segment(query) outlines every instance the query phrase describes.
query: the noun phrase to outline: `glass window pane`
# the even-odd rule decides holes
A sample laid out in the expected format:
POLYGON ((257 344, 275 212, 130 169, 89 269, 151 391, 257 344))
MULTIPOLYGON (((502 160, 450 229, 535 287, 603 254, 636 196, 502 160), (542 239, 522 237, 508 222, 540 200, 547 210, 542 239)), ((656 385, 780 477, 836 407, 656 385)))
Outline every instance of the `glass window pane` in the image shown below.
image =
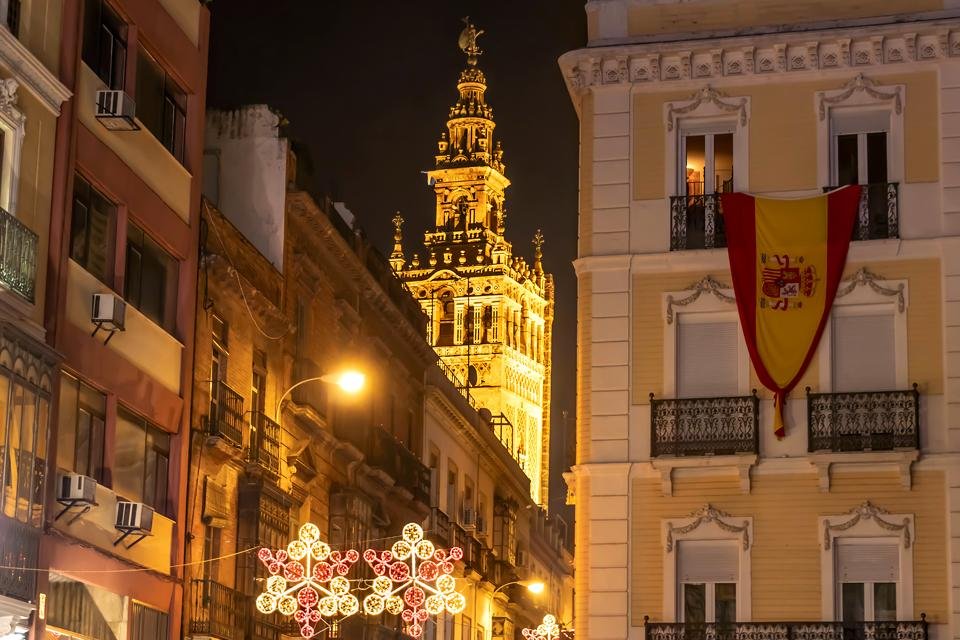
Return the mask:
POLYGON ((852 184, 858 184, 859 180, 858 173, 858 149, 857 134, 836 135, 837 186, 852 184))
POLYGON ((706 621, 706 584, 683 584, 683 605, 684 623, 701 624, 706 621))
POLYGON ((685 160, 686 195, 700 195, 704 193, 704 173, 706 160, 705 155, 705 136, 701 135, 697 136, 685 136, 686 155, 685 160))
POLYGON ((714 134, 714 170, 715 176, 714 187, 714 191, 718 193, 726 193, 733 192, 733 133, 714 134))
POLYGON ((717 583, 715 586, 715 622, 724 624, 736 622, 737 618, 736 609, 736 583, 717 583))
POLYGON ((31 509, 31 524, 36 527, 42 526, 43 519, 44 497, 46 471, 47 447, 50 409, 49 408, 49 399, 41 397, 38 403, 36 423, 37 422, 35 450, 35 476, 31 509))
POLYGON ((141 46, 137 53, 137 83, 135 100, 137 108, 137 118, 160 140, 163 128, 164 92, 164 72, 153 58, 141 46))
POLYGON ((892 621, 897 619, 896 592, 896 583, 874 583, 874 621, 892 621))
POLYGON ((77 416, 75 444, 75 457, 73 470, 83 475, 92 476, 89 463, 90 459, 90 446, 92 422, 92 417, 87 411, 80 409, 77 416))
POLYGON ((867 134, 867 163, 868 182, 872 184, 877 183, 883 183, 887 182, 887 136, 886 132, 872 132, 867 134))
POLYGON ((76 424, 77 418, 78 388, 78 381, 65 374, 61 374, 57 437, 58 441, 57 448, 57 467, 62 470, 72 470, 75 463, 74 451, 78 448, 76 424))
POLYGON ((116 493, 126 499, 138 502, 143 502, 144 493, 143 489, 146 435, 140 420, 125 411, 119 411, 116 423, 115 451, 113 473, 113 488, 116 493))
POLYGON ((841 586, 841 607, 842 621, 847 622, 860 622, 864 621, 864 583, 843 583, 841 586))

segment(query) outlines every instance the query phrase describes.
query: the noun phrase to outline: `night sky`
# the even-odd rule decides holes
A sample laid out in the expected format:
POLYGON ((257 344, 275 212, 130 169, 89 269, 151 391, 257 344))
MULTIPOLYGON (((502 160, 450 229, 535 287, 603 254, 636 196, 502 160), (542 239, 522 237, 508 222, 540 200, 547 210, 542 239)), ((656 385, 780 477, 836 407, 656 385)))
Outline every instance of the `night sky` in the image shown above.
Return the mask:
POLYGON ((270 103, 290 121, 288 134, 299 145, 298 162, 308 172, 309 189, 346 202, 373 241, 388 255, 392 245, 391 217, 398 209, 406 219, 404 244, 408 256, 422 248, 422 233, 434 220, 434 196, 420 171, 433 168, 437 140, 457 95, 455 83, 466 62, 456 43, 466 14, 484 33, 478 41, 484 52, 478 64, 488 78, 487 102, 494 107, 495 139, 502 141, 507 174, 513 185, 506 191, 507 235, 516 250, 532 258, 530 240, 539 227, 545 234, 545 266, 557 279, 553 372, 553 421, 551 506, 562 504, 565 493, 562 480, 564 439, 561 412, 575 413, 576 287, 572 263, 576 249, 578 160, 578 124, 556 61, 560 54, 585 45, 584 0, 425 0, 405 1, 319 0, 219 0, 213 1, 207 106, 221 109, 254 103, 270 103))

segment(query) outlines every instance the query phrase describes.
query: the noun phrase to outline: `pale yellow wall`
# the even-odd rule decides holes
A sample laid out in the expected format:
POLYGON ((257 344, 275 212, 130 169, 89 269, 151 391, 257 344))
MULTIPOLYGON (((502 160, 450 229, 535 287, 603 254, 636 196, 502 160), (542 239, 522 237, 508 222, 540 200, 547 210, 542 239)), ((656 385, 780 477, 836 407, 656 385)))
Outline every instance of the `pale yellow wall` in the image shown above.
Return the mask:
MULTIPOLYGON (((817 111, 815 101, 815 92, 840 88, 856 74, 852 73, 827 81, 774 84, 778 77, 773 75, 770 85, 724 86, 723 92, 731 96, 750 98, 749 143, 749 191, 756 193, 813 189, 824 187, 817 182, 817 111)), ((939 157, 931 149, 938 149, 938 88, 936 72, 930 71, 871 77, 883 85, 905 85, 904 110, 904 162, 906 182, 931 182, 939 180, 939 157)), ((634 198, 641 200, 665 197, 665 102, 690 99, 691 92, 637 93, 633 106, 634 146, 633 150, 634 198)))
POLYGON ((591 412, 591 387, 592 377, 591 373, 592 297, 592 274, 588 273, 579 276, 578 287, 578 328, 577 369, 578 375, 576 421, 576 462, 587 461, 590 456, 591 432, 590 418, 591 412))
POLYGON ((816 475, 755 475, 750 495, 741 494, 736 478, 681 478, 673 480, 674 497, 663 497, 658 479, 635 479, 632 489, 632 625, 641 625, 644 614, 654 621, 663 620, 663 562, 662 519, 683 518, 707 502, 734 517, 745 516, 753 517, 752 566, 752 620, 757 621, 804 621, 821 619, 820 542, 823 531, 818 531, 818 517, 846 513, 868 499, 877 506, 894 513, 914 514, 916 526, 913 545, 914 579, 914 616, 925 611, 929 622, 948 622, 946 542, 945 478, 941 472, 927 471, 913 473, 913 491, 904 489, 896 473, 834 473, 830 493, 819 491, 816 475))
POLYGON ((201 6, 199 0, 160 0, 160 3, 183 31, 190 41, 195 46, 199 44, 200 16, 200 10, 201 6))
POLYGON ((593 209, 592 205, 593 191, 593 158, 594 128, 593 123, 594 99, 592 93, 587 93, 583 98, 581 109, 580 149, 580 175, 579 256, 590 255, 592 251, 593 209))
MULTIPOLYGON (((851 263, 846 266, 843 278, 849 278, 855 271, 864 266, 884 280, 908 280, 909 302, 907 317, 908 381, 919 383, 921 394, 943 394, 942 376, 941 303, 939 262, 934 259, 923 260, 851 263)), ((663 393, 663 366, 664 350, 663 337, 666 319, 662 293, 683 291, 707 275, 711 275, 723 285, 730 286, 731 281, 728 270, 709 272, 638 274, 634 276, 632 357, 633 361, 633 404, 649 404, 649 392, 661 397, 663 393)), ((816 355, 792 394, 795 398, 807 386, 817 391, 819 371, 816 355)), ((760 397, 769 398, 770 394, 759 382, 751 365, 751 386, 758 389, 760 397)))
POLYGON ((589 617, 590 601, 589 597, 591 565, 590 534, 590 499, 591 483, 589 477, 578 474, 577 492, 578 496, 575 509, 575 516, 577 524, 574 530, 575 546, 574 591, 576 595, 574 607, 575 635, 582 638, 589 637, 589 631, 586 625, 589 617))
MULTIPOLYGON (((691 2, 653 3, 631 3, 628 10, 628 35, 633 36, 697 32, 746 28, 767 25, 784 25, 879 16, 942 9, 943 0, 803 0, 751 0, 747 2, 732 0, 700 0, 691 2)), ((598 24, 588 21, 590 38, 596 37, 598 24)))
POLYGON ((63 0, 24 0, 21 7, 21 18, 18 39, 54 74, 58 74, 61 31, 61 21, 63 0))

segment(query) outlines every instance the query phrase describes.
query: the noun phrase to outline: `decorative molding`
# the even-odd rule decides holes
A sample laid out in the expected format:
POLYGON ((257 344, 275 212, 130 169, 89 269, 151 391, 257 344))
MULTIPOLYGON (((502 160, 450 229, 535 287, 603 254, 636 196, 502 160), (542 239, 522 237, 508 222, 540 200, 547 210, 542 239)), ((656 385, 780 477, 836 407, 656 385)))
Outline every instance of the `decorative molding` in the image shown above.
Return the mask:
POLYGON ((747 122, 747 99, 743 97, 736 102, 728 102, 723 99, 729 96, 708 85, 694 93, 686 104, 680 107, 675 106, 675 102, 669 104, 667 116, 667 131, 674 131, 677 117, 694 111, 705 103, 710 103, 723 111, 739 113, 739 126, 745 126, 747 122))
POLYGON ((900 87, 896 87, 890 91, 885 92, 877 89, 879 85, 873 80, 860 73, 844 85, 836 95, 826 95, 830 92, 819 92, 819 120, 825 120, 827 107, 843 103, 858 92, 863 92, 875 100, 886 101, 893 101, 895 113, 899 115, 902 111, 902 100, 900 87))
POLYGON ((851 518, 841 523, 833 524, 826 518, 824 522, 823 545, 824 550, 830 550, 832 543, 831 532, 838 531, 844 531, 850 529, 863 520, 871 520, 887 531, 901 533, 904 549, 910 549, 912 542, 910 527, 910 519, 905 516, 900 524, 886 520, 881 516, 890 515, 888 511, 874 505, 870 501, 866 501, 843 515, 851 515, 851 518))
POLYGON ((45 66, 5 27, 0 27, 0 65, 5 66, 18 81, 43 102, 44 106, 56 115, 60 115, 61 104, 72 96, 71 91, 45 66))
POLYGON ((691 532, 703 525, 712 522, 726 532, 741 535, 743 551, 749 550, 751 542, 749 531, 749 523, 746 519, 739 525, 729 523, 724 520, 731 518, 730 514, 714 508, 711 504, 707 503, 686 517, 693 518, 692 522, 680 527, 675 527, 672 522, 667 522, 667 531, 665 551, 670 554, 674 548, 674 535, 683 535, 691 532))
POLYGON ((873 273, 866 267, 862 267, 848 280, 842 282, 837 292, 835 297, 840 298, 849 294, 857 288, 861 286, 867 286, 873 291, 881 295, 891 297, 896 296, 898 312, 904 313, 906 305, 903 282, 899 283, 895 289, 891 289, 880 284, 884 279, 873 273))
POLYGON ((673 295, 668 295, 666 299, 666 316, 667 324, 672 324, 674 320, 674 313, 673 306, 686 306, 693 303, 705 293, 709 293, 721 301, 729 303, 735 303, 735 297, 728 295, 723 291, 730 289, 716 280, 712 276, 708 275, 699 281, 691 285, 686 289, 692 292, 686 297, 679 299, 674 299, 673 295))

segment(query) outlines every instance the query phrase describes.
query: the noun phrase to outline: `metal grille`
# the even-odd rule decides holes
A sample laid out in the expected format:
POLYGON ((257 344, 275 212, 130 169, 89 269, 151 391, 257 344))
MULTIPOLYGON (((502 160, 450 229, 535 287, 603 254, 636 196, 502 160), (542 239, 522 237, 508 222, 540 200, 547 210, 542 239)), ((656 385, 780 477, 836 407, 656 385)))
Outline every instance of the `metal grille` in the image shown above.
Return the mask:
POLYGON ((670 197, 671 251, 694 249, 705 249, 726 247, 726 239, 723 219, 720 213, 720 194, 701 194, 670 197))
POLYGON ((190 623, 190 633, 213 636, 227 640, 243 640, 248 621, 247 614, 250 604, 248 597, 237 591, 224 586, 212 580, 195 580, 191 584, 191 596, 193 604, 193 611, 190 623))
POLYGON ((265 470, 275 475, 279 475, 280 467, 280 428, 278 424, 261 412, 255 412, 250 415, 254 431, 250 448, 250 461, 255 463, 265 470))
POLYGON ((216 381, 213 385, 209 419, 209 430, 211 435, 219 436, 237 448, 242 446, 244 403, 243 397, 237 392, 221 381, 216 381))
MULTIPOLYGON (((862 185, 858 209, 857 221, 853 233, 853 240, 887 239, 899 237, 898 193, 898 183, 871 183, 862 185)), ((825 192, 840 188, 836 186, 824 187, 825 192)))
POLYGON ((371 466, 381 469, 393 478, 397 485, 410 491, 416 500, 427 506, 430 502, 430 469, 420 461, 414 453, 408 449, 406 445, 382 428, 377 427, 374 434, 372 450, 369 457, 369 462, 371 466))
POLYGON ((844 451, 889 450, 900 448, 919 448, 919 395, 916 383, 911 390, 893 391, 837 393, 811 393, 807 387, 808 423, 808 451, 844 451))
POLYGON ((927 640, 928 634, 925 614, 921 614, 920 621, 859 622, 747 622, 725 623, 655 623, 645 622, 646 640, 927 640))
POLYGON ((651 456, 666 456, 717 455, 759 451, 759 432, 758 427, 759 401, 755 393, 750 396, 683 399, 656 399, 650 394, 651 418, 651 456))
POLYGON ((35 282, 36 276, 38 235, 31 230, 5 210, 0 209, 0 280, 14 291, 31 302, 34 301, 35 282))
POLYGON ((0 565, 11 568, 0 569, 0 595, 6 596, 29 602, 35 598, 36 572, 32 570, 37 567, 40 533, 38 529, 0 515, 0 565))

